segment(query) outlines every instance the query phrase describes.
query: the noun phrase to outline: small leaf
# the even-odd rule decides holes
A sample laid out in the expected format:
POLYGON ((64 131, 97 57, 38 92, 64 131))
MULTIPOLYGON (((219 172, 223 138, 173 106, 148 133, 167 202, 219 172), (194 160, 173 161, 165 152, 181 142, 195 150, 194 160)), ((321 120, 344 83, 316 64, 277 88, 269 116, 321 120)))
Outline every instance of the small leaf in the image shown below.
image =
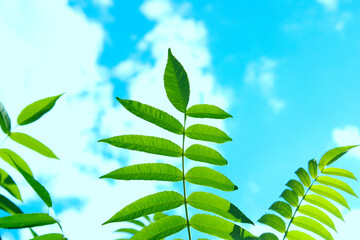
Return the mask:
POLYGON ((304 189, 303 185, 298 181, 293 179, 289 181, 286 185, 287 186, 293 190, 297 195, 301 197, 304 196, 304 189))
POLYGON ((321 183, 322 184, 337 188, 350 194, 356 197, 358 197, 357 196, 353 190, 349 185, 342 181, 335 178, 324 176, 320 176, 319 178, 318 176, 317 182, 321 183))
POLYGON ((21 125, 25 125, 33 122, 37 120, 52 109, 56 102, 63 94, 39 100, 27 106, 22 110, 17 119, 18 124, 21 125))
POLYGON ((30 168, 24 160, 18 155, 14 152, 8 149, 0 149, 0 157, 11 166, 15 168, 16 170, 18 169, 17 166, 27 173, 32 176, 33 175, 31 170, 30 168))
POLYGON ((184 197, 180 194, 176 192, 172 191, 164 191, 158 193, 152 194, 142 198, 128 205, 121 210, 113 216, 107 221, 104 224, 115 222, 119 222, 128 220, 135 219, 139 217, 154 213, 168 210, 176 208, 184 204, 184 197))
POLYGON ((24 146, 37 152, 40 154, 50 158, 58 159, 58 158, 49 148, 39 141, 32 137, 26 134, 18 132, 12 132, 9 136, 12 140, 20 144, 24 145, 24 146))
POLYGON ((291 206, 287 203, 280 201, 276 201, 278 202, 273 203, 269 209, 270 209, 278 213, 284 217, 290 219, 292 216, 292 210, 291 206))
POLYGON ((279 240, 277 236, 275 234, 271 233, 263 233, 260 237, 259 236, 260 240, 279 240))
POLYGON ((216 106, 212 105, 204 104, 198 104, 189 108, 186 113, 187 115, 188 116, 196 118, 204 118, 221 119, 232 118, 232 116, 220 108, 216 106))
POLYGON ((298 196, 294 191, 287 189, 285 189, 282 193, 280 197, 281 197, 286 200, 289 204, 295 207, 297 207, 298 203, 298 196))
POLYGON ((311 183, 310 181, 310 177, 308 173, 307 173, 305 169, 301 168, 300 168, 295 172, 296 174, 304 185, 304 186, 309 187, 311 183))
POLYGON ((180 231, 186 227, 187 225, 186 220, 182 217, 178 216, 174 215, 176 216, 169 216, 162 218, 155 222, 145 227, 131 238, 131 240, 156 240, 161 239, 176 233, 180 231))
POLYGON ((163 111, 153 107, 136 101, 128 100, 121 99, 117 97, 117 100, 129 111, 135 115, 160 127, 176 134, 182 134, 184 129, 182 124, 175 118, 169 114, 163 111))
POLYGON ((135 234, 140 231, 132 228, 121 228, 115 231, 116 232, 120 232, 132 234, 134 235, 135 234))
POLYGON ((313 185, 310 190, 313 192, 323 196, 331 199, 337 202, 350 210, 350 209, 345 198, 339 193, 335 190, 329 187, 324 186, 320 185, 313 185))
POLYGON ((64 238, 62 234, 56 233, 49 233, 51 234, 47 234, 39 236, 36 237, 31 239, 32 240, 66 240, 66 238, 64 238))
POLYGON ((310 218, 302 216, 299 216, 294 218, 292 223, 296 226, 303 228, 312 232, 318 235, 327 240, 333 240, 333 238, 329 231, 319 223, 316 221, 310 218))
POLYGON ((158 212, 154 214, 153 219, 155 221, 156 221, 164 217, 169 216, 161 212, 158 212))
POLYGON ((300 231, 294 230, 293 231, 289 231, 286 236, 288 240, 316 240, 316 239, 312 237, 307 234, 300 231))
POLYGON ((16 184, 9 174, 2 169, 0 167, 0 186, 1 186, 13 196, 17 199, 21 201, 22 201, 21 195, 19 190, 16 184))
POLYGON ((192 160, 196 161, 209 163, 211 164, 218 165, 222 166, 227 164, 227 162, 222 156, 220 153, 213 149, 202 145, 196 144, 194 144, 187 148, 185 152, 185 157, 192 160))
POLYGON ((331 175, 344 177, 352 179, 357 180, 355 176, 349 171, 344 169, 339 168, 335 168, 332 167, 324 169, 322 173, 327 175, 331 175))
POLYGON ((170 48, 168 51, 168 58, 165 70, 164 77, 164 84, 167 96, 170 101, 175 108, 181 112, 185 113, 187 108, 188 103, 190 94, 190 89, 189 82, 187 74, 185 70, 181 64, 172 54, 170 48))
POLYGON ((318 168, 317 163, 315 158, 313 159, 308 162, 308 166, 309 172, 312 178, 315 179, 317 176, 318 172, 318 168))
POLYGON ((253 222, 247 217, 234 205, 225 199, 211 193, 201 192, 194 192, 187 197, 187 203, 191 206, 198 209, 214 213, 233 221, 253 224, 253 222))
POLYGON ((107 178, 121 180, 155 180, 168 181, 177 182, 182 180, 183 176, 182 171, 175 167, 169 164, 161 163, 149 163, 145 164, 138 164, 120 168, 109 173, 100 178, 107 178))
POLYGON ((281 218, 276 215, 272 214, 266 214, 262 216, 258 221, 259 222, 269 226, 281 233, 285 233, 286 229, 285 223, 281 218))
POLYGON ((246 239, 250 240, 255 239, 259 239, 239 226, 232 223, 219 217, 206 214, 195 214, 190 220, 190 226, 198 231, 224 239, 246 239))
POLYGON ((141 227, 145 227, 146 226, 142 221, 138 220, 130 220, 126 222, 132 223, 136 225, 141 227))
POLYGON ((303 205, 297 210, 301 213, 310 217, 311 217, 328 226, 334 230, 336 231, 335 225, 334 224, 330 217, 327 216, 324 212, 317 208, 310 205, 303 205))
POLYGON ((17 214, 22 213, 21 209, 18 207, 12 202, 7 198, 4 196, 0 194, 0 209, 8 213, 14 215, 12 214, 17 214))
POLYGON ((2 130, 5 134, 9 134, 11 130, 11 123, 10 118, 3 104, 0 101, 0 126, 2 130))
POLYGON ((154 154, 167 156, 172 157, 181 157, 182 153, 181 147, 169 140, 161 138, 149 136, 137 135, 121 135, 123 136, 118 136, 100 140, 97 142, 104 142, 112 145, 116 147, 145 152, 154 154))
POLYGON ((217 171, 206 167, 194 167, 187 172, 185 176, 186 181, 195 184, 212 187, 218 189, 225 191, 233 191, 238 189, 238 187, 230 180, 224 175, 217 171))
POLYGON ((324 167, 329 165, 337 160, 342 156, 349 150, 353 148, 359 146, 357 145, 351 145, 353 146, 338 147, 330 150, 324 154, 320 160, 319 164, 319 168, 321 172, 324 168, 324 167))
POLYGON ((56 221, 52 217, 47 214, 43 213, 32 213, 30 214, 17 214, 0 218, 0 228, 9 229, 16 229, 34 227, 42 226, 56 223, 56 221))
POLYGON ((305 201, 314 205, 322 208, 333 214, 335 216, 342 220, 343 220, 342 214, 341 213, 338 208, 331 203, 331 202, 324 198, 320 196, 312 194, 308 194, 304 199, 305 201))
POLYGON ((232 140, 226 133, 219 129, 215 127, 202 124, 194 124, 186 129, 185 133, 187 137, 198 140, 207 141, 218 143, 224 143, 228 141, 232 141, 232 140))

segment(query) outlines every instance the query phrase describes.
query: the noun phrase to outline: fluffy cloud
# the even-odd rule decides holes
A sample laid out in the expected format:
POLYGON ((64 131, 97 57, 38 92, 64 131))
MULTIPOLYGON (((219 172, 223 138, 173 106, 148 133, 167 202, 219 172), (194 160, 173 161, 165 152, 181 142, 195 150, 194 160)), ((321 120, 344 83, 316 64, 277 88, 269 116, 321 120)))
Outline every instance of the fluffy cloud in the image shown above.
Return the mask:
MULTIPOLYGON (((332 132, 333 140, 335 141, 338 146, 355 145, 360 144, 360 132, 358 127, 354 126, 346 126, 342 128, 335 128, 332 132)), ((360 149, 356 148, 349 151, 349 155, 351 155, 357 157, 360 161, 360 149)))
POLYGON ((338 6, 338 0, 317 0, 317 2, 323 5, 325 9, 330 10, 328 11, 332 11, 337 10, 338 6))

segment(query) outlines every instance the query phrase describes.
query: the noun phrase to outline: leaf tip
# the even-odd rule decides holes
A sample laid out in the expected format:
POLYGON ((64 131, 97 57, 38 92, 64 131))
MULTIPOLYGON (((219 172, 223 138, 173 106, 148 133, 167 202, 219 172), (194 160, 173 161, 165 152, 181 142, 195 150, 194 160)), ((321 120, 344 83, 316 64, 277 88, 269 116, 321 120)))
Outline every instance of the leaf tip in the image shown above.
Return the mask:
POLYGON ((234 190, 238 190, 238 186, 234 185, 234 190))

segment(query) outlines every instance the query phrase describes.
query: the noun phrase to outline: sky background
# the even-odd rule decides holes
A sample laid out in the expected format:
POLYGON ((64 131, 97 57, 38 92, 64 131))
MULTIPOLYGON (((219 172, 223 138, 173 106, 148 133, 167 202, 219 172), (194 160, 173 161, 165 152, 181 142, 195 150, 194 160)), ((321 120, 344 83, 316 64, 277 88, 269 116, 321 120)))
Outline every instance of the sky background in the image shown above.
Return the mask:
MULTIPOLYGON (((167 100, 163 86, 163 75, 169 46, 189 74, 191 93, 189 106, 200 103, 214 104, 227 110, 235 118, 222 121, 206 121, 225 130, 234 141, 216 147, 230 163, 226 167, 215 167, 238 185, 239 190, 231 193, 209 190, 226 198, 236 205, 254 221, 260 218, 272 203, 277 201, 288 180, 297 176, 293 173, 300 167, 306 167, 308 160, 321 155, 333 147, 360 143, 360 80, 360 2, 355 0, 263 1, 192 1, 164 0, 130 1, 96 0, 53 0, 0 0, 0 97, 15 125, 17 116, 23 107, 36 100, 66 92, 60 99, 53 110, 36 123, 15 129, 29 134, 45 143, 59 156, 60 161, 47 159, 8 140, 1 146, 15 150, 28 162, 38 180, 48 189, 53 199, 56 216, 62 223, 65 235, 71 240, 94 239, 110 240, 122 236, 111 232, 125 224, 100 226, 103 222, 126 205, 146 195, 165 189, 181 190, 181 185, 151 182, 129 182, 98 180, 100 176, 122 166, 143 162, 165 161, 180 166, 174 160, 115 148, 96 142, 100 139, 130 133, 167 137, 180 145, 182 139, 131 115, 116 101, 115 97, 127 98, 143 102, 167 111, 180 119, 181 117, 167 100)), ((359 234, 360 200, 347 196, 352 212, 344 211, 346 224, 337 223, 338 234, 334 235, 336 240, 352 239, 359 234)), ((25 212, 47 211, 45 206, 16 172, 1 161, 0 167, 8 171, 21 188, 24 203, 18 203, 25 212)), ((360 177, 360 150, 353 150, 337 165, 351 170, 356 176, 360 177)), ((3 240, 30 239, 29 231, 0 231, 3 240)), ((40 234, 58 230, 55 225, 36 229, 40 234)), ((266 227, 248 227, 253 233, 261 233, 266 227)), ((352 183, 356 193, 360 195, 359 184, 352 183)), ((209 189, 189 186, 189 191, 209 189)), ((183 209, 179 208, 175 213, 183 215, 183 209)), ((186 237, 185 230, 176 236, 186 237)), ((187 168, 197 165, 189 162, 187 168)))

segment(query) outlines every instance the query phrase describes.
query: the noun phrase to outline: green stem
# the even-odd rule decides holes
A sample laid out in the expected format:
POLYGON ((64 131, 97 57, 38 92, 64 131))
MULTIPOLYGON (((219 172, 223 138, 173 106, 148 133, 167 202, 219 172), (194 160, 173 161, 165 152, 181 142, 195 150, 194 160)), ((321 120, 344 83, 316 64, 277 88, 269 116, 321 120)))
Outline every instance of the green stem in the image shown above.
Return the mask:
POLYGON ((186 117, 186 112, 184 115, 184 128, 183 133, 182 150, 182 164, 183 182, 183 186, 184 198, 184 202, 186 217, 187 225, 189 240, 191 240, 191 234, 189 218, 188 214, 187 203, 186 190, 185 173, 185 161, 184 157, 185 139, 185 135, 186 117))

